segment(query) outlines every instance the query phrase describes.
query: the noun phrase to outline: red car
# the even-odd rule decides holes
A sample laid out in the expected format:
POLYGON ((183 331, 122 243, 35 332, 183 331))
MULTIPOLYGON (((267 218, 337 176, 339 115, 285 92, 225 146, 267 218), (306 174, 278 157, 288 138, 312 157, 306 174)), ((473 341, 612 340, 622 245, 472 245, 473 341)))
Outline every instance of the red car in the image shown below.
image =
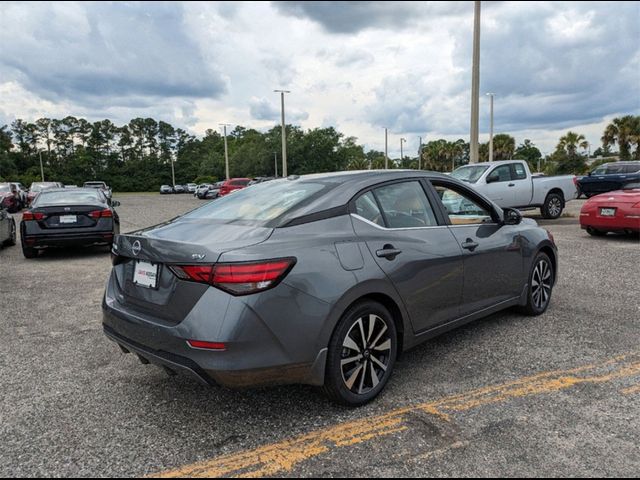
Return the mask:
POLYGON ((583 205, 580 215, 581 228, 586 230, 591 235, 599 236, 604 235, 608 232, 635 233, 640 233, 640 188, 630 188, 632 189, 621 190, 605 193, 592 197, 583 205))
POLYGON ((222 185, 219 192, 219 196, 224 196, 234 191, 242 189, 248 186, 251 179, 247 178, 233 178, 225 181, 222 185))
POLYGON ((19 197, 15 196, 11 189, 11 184, 0 184, 0 205, 10 213, 15 213, 19 211, 22 207, 20 203, 19 197))

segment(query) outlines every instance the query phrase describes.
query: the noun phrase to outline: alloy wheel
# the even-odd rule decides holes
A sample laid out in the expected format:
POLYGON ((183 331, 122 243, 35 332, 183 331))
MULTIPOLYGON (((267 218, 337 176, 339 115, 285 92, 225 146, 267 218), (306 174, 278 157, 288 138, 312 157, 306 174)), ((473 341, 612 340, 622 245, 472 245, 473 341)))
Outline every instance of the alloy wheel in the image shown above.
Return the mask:
POLYGON ((559 198, 555 197, 549 200, 548 209, 549 212, 552 217, 556 217, 559 216, 562 210, 562 204, 559 198))
POLYGON ((353 393, 360 395, 365 394, 376 388, 387 372, 391 358, 392 342, 387 325, 380 317, 374 314, 370 314, 357 319, 349 330, 342 343, 341 364, 342 378, 347 389, 353 393))
POLYGON ((537 309, 544 309, 550 300, 553 280, 552 271, 548 262, 544 258, 537 263, 532 276, 532 292, 531 292, 533 303, 537 309))

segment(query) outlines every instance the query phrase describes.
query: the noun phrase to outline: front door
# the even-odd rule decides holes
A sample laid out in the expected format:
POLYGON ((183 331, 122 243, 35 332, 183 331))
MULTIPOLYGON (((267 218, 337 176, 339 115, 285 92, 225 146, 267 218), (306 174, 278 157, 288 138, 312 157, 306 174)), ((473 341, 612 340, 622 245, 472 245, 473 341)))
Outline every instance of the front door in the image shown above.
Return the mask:
POLYGON ((491 205, 484 201, 470 190, 445 180, 433 180, 432 183, 445 209, 450 222, 449 228, 463 251, 464 275, 463 297, 460 310, 461 315, 473 313, 520 295, 521 291, 524 265, 522 253, 522 238, 514 227, 498 224, 494 218, 491 205))

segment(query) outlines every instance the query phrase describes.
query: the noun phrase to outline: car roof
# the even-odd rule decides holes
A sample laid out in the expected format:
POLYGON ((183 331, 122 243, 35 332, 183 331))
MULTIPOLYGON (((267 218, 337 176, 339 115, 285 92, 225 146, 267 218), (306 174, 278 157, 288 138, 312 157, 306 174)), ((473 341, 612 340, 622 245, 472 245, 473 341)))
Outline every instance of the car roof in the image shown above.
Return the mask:
POLYGON ((267 183, 292 181, 296 182, 322 183, 333 186, 330 192, 315 199, 286 213, 278 223, 281 225, 294 218, 344 206, 359 192, 381 183, 398 180, 423 179, 440 179, 455 183, 468 188, 464 183, 449 176, 441 173, 421 170, 372 170, 339 172, 294 176, 290 176, 285 179, 278 179, 267 183))

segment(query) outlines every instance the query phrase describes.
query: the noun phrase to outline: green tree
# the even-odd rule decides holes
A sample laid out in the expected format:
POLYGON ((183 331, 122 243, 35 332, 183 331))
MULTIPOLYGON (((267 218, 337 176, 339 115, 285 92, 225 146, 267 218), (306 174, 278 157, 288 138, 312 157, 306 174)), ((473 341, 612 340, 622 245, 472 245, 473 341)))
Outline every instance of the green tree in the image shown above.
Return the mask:
POLYGON ((616 118, 606 127, 602 139, 603 145, 610 147, 617 143, 619 150, 621 160, 628 160, 632 158, 631 149, 635 146, 635 151, 633 158, 640 159, 640 116, 627 115, 622 117, 616 118))

